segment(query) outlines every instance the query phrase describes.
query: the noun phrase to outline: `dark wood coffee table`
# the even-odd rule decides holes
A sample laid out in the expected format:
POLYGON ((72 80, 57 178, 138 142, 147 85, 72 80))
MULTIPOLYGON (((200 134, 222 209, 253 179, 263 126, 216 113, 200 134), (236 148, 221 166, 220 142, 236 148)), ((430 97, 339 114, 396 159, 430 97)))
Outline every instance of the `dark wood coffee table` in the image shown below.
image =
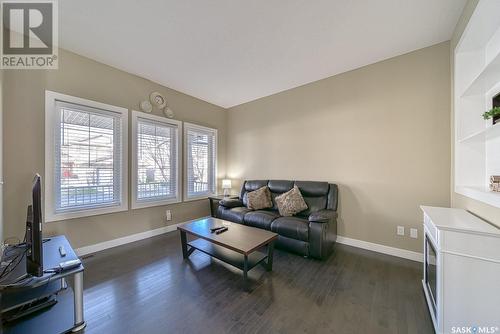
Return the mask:
POLYGON ((186 260, 194 250, 198 250, 242 270, 244 282, 247 283, 247 272, 258 264, 263 264, 267 271, 272 271, 274 243, 278 236, 277 234, 270 231, 229 222, 216 218, 204 218, 188 222, 177 227, 180 232, 183 256, 186 260), (223 226, 229 224, 229 230, 221 234, 211 233, 211 228, 216 227, 223 226), (187 234, 198 237, 198 239, 187 241, 187 234), (267 252, 262 252, 260 249, 267 245, 267 252))

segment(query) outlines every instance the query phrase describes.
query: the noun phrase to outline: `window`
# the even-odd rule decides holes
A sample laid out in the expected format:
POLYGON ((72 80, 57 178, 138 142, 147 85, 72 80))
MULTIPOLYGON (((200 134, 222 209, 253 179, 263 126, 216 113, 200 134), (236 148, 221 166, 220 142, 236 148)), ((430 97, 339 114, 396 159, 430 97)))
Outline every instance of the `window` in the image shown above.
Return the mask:
POLYGON ((52 221, 122 211, 128 209, 127 196, 127 109, 121 108, 57 93, 46 91, 46 144, 45 211, 46 221, 52 221))
POLYGON ((216 171, 217 149, 217 130, 187 123, 184 123, 185 149, 185 164, 186 174, 185 199, 194 199, 206 197, 216 192, 216 171))
POLYGON ((132 121, 132 130, 133 138, 132 142, 133 164, 133 187, 132 208, 138 208, 180 202, 179 187, 179 169, 178 165, 180 150, 179 151, 181 122, 152 115, 134 111, 132 121))

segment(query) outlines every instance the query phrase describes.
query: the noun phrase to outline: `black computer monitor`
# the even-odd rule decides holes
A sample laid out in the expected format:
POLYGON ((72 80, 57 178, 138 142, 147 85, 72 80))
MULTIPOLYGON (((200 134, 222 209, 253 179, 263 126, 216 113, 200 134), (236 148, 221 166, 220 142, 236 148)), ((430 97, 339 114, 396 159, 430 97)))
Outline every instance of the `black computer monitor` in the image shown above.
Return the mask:
POLYGON ((26 225, 26 270, 28 274, 39 277, 43 275, 43 248, 42 225, 41 198, 41 178, 39 174, 36 174, 33 181, 32 192, 32 205, 28 206, 28 209, 26 225))

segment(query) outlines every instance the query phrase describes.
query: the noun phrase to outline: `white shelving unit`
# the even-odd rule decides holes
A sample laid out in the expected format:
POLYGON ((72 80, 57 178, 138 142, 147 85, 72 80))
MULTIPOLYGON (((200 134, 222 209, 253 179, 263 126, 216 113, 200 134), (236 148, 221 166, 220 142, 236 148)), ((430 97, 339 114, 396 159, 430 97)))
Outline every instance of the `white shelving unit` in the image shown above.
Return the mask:
POLYGON ((454 52, 454 64, 455 84, 454 88, 455 140, 455 192, 474 199, 500 208, 500 194, 489 190, 489 176, 494 175, 500 175, 500 124, 493 125, 491 120, 484 121, 481 114, 492 108, 492 99, 500 93, 500 14, 500 0, 480 0, 454 52))

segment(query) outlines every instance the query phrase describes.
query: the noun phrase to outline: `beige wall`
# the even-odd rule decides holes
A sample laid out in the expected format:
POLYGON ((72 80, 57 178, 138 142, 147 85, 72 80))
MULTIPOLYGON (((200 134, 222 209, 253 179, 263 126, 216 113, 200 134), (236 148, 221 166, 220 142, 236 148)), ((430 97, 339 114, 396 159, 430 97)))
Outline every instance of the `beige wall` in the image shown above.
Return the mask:
MULTIPOLYGON (((454 193, 449 168, 453 167, 448 139, 454 137, 450 130, 450 79, 450 43, 443 43, 432 47, 420 50, 232 108, 228 112, 221 108, 86 58, 61 50, 60 70, 54 71, 3 71, 4 147, 4 214, 5 220, 4 237, 14 236, 21 237, 24 230, 25 208, 28 203, 31 178, 35 172, 44 173, 44 90, 46 89, 138 110, 138 102, 154 90, 165 93, 177 119, 219 128, 219 177, 225 177, 227 156, 228 176, 238 180, 249 178, 285 178, 336 182, 341 186, 339 232, 343 236, 416 251, 421 251, 421 241, 395 235, 396 226, 418 227, 421 235, 419 204, 450 206, 450 188, 452 195, 452 206, 465 208, 499 225, 500 210, 454 193)), ((67 234, 75 248, 165 226, 163 218, 165 206, 45 224, 46 234, 67 234)), ((171 224, 209 214, 206 200, 168 206, 174 214, 171 224)), ((473 0, 468 3, 456 29, 451 44, 453 50, 477 2, 473 0)))
MULTIPOLYGON (((26 207, 30 201, 30 192, 32 177, 36 171, 44 176, 44 93, 46 89, 114 105, 138 110, 139 102, 148 97, 151 92, 158 91, 165 94, 170 107, 174 110, 176 119, 217 128, 219 137, 218 164, 218 172, 221 177, 225 177, 226 145, 226 111, 221 108, 95 61, 61 50, 60 57, 59 70, 12 70, 4 72, 4 142, 4 211, 5 219, 4 236, 23 237, 26 211, 26 207)), ((156 207, 57 222, 46 223, 44 227, 46 235, 63 234, 67 235, 75 248, 108 240, 165 226, 164 218, 166 206, 156 207)), ((180 222, 210 214, 207 200, 177 204, 168 206, 172 211, 173 219, 169 224, 180 222)), ((153 113, 161 115, 156 109, 153 113)))
MULTIPOLYGON (((452 185, 451 191, 452 197, 452 206, 454 207, 466 209, 480 217, 500 227, 500 209, 469 198, 456 193, 454 190, 454 164, 452 159, 451 169, 452 185)), ((468 0, 456 27, 451 40, 450 54, 451 62, 451 73, 452 91, 454 86, 453 81, 453 71, 454 51, 473 12, 479 1, 480 0, 468 0)), ((454 143, 454 130, 453 93, 452 95, 451 123, 452 131, 451 144, 453 149, 454 143)))
POLYGON ((340 206, 339 235, 409 250, 421 251, 422 237, 420 204, 450 206, 450 88, 449 43, 446 42, 277 94, 230 109, 228 113, 228 176, 238 179, 255 178, 314 180, 334 182, 340 184, 340 206), (419 240, 396 236, 396 225, 419 228, 419 240))

